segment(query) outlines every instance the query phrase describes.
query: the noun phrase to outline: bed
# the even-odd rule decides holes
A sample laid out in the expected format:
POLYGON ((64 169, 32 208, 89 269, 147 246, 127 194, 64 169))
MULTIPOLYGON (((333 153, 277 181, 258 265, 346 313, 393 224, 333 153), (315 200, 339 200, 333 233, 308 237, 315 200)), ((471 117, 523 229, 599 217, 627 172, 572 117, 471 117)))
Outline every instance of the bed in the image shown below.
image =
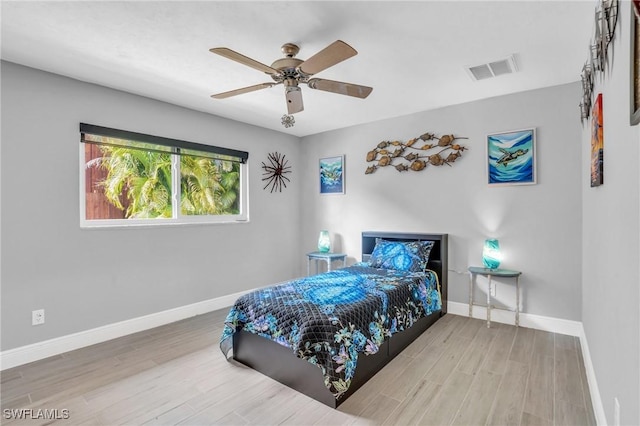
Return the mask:
POLYGON ((226 319, 220 346, 228 360, 233 359, 335 409, 445 313, 447 304, 447 234, 433 234, 362 232, 362 261, 349 267, 264 288, 244 295, 237 300, 226 319), (387 255, 404 249, 403 256, 387 255))

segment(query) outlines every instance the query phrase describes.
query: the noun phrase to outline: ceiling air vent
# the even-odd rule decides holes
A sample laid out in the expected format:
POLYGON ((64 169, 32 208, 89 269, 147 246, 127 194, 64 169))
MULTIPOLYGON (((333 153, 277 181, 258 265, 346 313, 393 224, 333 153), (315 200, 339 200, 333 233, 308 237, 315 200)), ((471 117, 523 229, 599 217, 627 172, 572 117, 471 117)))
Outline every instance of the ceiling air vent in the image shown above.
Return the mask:
POLYGON ((473 80, 482 80, 498 76, 500 75, 513 73, 518 71, 514 55, 512 55, 504 59, 479 65, 471 66, 465 68, 473 80))

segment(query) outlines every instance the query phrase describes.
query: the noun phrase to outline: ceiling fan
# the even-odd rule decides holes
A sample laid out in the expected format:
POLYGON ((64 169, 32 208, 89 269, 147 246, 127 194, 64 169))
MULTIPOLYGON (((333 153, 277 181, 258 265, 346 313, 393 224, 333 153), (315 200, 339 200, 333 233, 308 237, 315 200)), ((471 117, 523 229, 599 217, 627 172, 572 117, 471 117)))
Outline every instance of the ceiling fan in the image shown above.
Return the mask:
POLYGON ((356 50, 341 40, 337 40, 305 61, 295 57, 299 50, 297 45, 290 43, 284 44, 281 49, 285 57, 276 60, 269 66, 227 48, 221 47, 209 49, 211 52, 222 56, 258 70, 270 75, 275 82, 267 82, 212 95, 216 99, 222 99, 254 91, 272 87, 279 84, 284 84, 288 114, 293 114, 304 110, 300 83, 307 84, 309 88, 361 98, 366 98, 374 90, 370 87, 337 81, 310 77, 357 54, 356 50))

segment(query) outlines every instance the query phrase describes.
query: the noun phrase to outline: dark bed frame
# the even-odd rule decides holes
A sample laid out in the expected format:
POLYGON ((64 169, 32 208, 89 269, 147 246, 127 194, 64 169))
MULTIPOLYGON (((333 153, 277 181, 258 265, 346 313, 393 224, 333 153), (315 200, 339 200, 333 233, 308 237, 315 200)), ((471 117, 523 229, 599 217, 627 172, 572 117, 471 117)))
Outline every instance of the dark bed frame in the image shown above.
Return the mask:
POLYGON ((233 339, 233 359, 333 408, 336 408, 442 316, 446 313, 447 300, 448 234, 427 234, 372 232, 362 232, 362 261, 368 260, 373 250, 377 238, 396 241, 435 241, 428 263, 428 268, 436 272, 439 280, 442 297, 442 310, 420 319, 409 329, 394 334, 383 343, 376 354, 359 357, 355 375, 347 392, 337 400, 325 385, 320 368, 296 356, 291 350, 268 339, 242 330, 235 333, 233 339))

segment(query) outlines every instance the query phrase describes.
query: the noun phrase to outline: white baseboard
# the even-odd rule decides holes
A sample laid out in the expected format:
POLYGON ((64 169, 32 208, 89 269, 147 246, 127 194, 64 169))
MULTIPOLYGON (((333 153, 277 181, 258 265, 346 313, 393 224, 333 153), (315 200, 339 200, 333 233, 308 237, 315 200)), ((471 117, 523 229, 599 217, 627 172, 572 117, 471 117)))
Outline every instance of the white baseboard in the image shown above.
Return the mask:
MULTIPOLYGON (((594 368, 592 362, 582 322, 568 320, 542 316, 525 313, 520 313, 520 326, 530 328, 578 337, 580 341, 589 389, 591 396, 596 421, 598 425, 606 425, 607 423, 605 414, 597 382, 594 368)), ((492 309, 491 314, 491 321, 495 322, 515 325, 515 312, 499 309, 492 309)), ((467 303, 448 302, 447 307, 449 313, 462 316, 469 316, 469 308, 467 303)), ((486 307, 480 306, 473 306, 473 318, 486 319, 486 307)))
POLYGON ((587 379, 588 384, 597 425, 607 425, 607 421, 601 397, 597 383, 595 371, 592 362, 585 332, 583 326, 582 328, 580 336, 581 347, 583 356, 587 379))
POLYGON ((220 297, 127 320, 36 343, 0 352, 0 371, 66 352, 106 341, 174 322, 191 317, 231 306, 238 297, 252 290, 244 291, 220 297))
MULTIPOLYGON (((530 328, 562 334, 580 337, 583 333, 582 322, 525 313, 520 313, 519 324, 523 327, 530 328)), ((501 309, 491 309, 491 321, 506 324, 515 324, 515 312, 501 309)), ((465 303, 453 302, 449 301, 447 305, 448 313, 463 316, 469 316, 469 305, 465 303)), ((486 319, 486 307, 480 306, 473 306, 473 318, 486 319)))

